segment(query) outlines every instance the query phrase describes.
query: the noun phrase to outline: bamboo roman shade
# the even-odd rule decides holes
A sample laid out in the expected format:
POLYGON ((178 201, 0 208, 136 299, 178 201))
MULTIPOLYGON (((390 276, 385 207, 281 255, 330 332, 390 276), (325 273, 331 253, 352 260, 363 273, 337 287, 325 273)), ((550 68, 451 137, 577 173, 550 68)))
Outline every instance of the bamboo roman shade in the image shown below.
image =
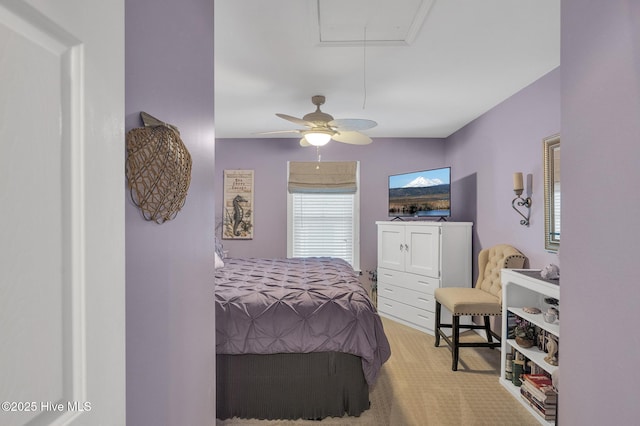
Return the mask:
POLYGON ((357 181, 356 176, 357 166, 357 162, 289 162, 289 172, 288 191, 291 193, 308 193, 321 192, 325 193, 329 192, 338 193, 355 193, 357 189, 357 181))

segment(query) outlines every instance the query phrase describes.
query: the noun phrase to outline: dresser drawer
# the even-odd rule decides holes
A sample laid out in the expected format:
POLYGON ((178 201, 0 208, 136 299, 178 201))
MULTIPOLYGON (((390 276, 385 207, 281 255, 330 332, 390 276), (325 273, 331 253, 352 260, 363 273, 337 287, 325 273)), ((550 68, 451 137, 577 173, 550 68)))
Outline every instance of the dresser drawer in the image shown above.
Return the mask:
POLYGON ((434 313, 426 310, 416 308, 412 306, 396 301, 382 297, 378 297, 378 311, 385 316, 395 317, 407 322, 414 324, 424 329, 430 330, 434 330, 434 313))
POLYGON ((425 294, 433 295, 435 289, 440 286, 440 279, 428 277, 410 273, 383 268, 378 268, 378 283, 385 283, 404 288, 425 294))
POLYGON ((435 304, 433 295, 413 290, 388 283, 384 281, 378 281, 378 297, 381 297, 399 302, 421 309, 432 312, 435 310, 435 304))

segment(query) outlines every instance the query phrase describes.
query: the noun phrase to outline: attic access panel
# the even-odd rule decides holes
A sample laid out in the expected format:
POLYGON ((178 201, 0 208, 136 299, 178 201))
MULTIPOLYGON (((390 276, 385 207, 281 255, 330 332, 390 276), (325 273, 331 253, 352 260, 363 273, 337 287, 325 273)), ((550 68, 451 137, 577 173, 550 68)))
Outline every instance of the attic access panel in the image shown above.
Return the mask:
POLYGON ((374 45, 408 45, 413 42, 421 28, 435 0, 317 0, 317 20, 319 45, 361 45, 365 42, 374 45))

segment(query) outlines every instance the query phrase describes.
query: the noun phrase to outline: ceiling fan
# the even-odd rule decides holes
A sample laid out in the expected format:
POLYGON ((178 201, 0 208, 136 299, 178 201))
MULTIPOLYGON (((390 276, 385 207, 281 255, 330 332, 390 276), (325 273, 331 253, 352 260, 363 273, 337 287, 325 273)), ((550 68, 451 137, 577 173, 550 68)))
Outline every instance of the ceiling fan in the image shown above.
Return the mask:
POLYGON ((321 111, 319 107, 325 103, 325 97, 321 95, 312 96, 312 102, 316 107, 316 111, 305 115, 302 119, 285 114, 277 113, 277 116, 289 121, 306 127, 306 129, 299 129, 265 132, 260 134, 287 133, 297 133, 303 136, 300 142, 300 146, 322 146, 328 143, 332 139, 338 142, 359 145, 365 145, 372 142, 371 138, 358 131, 373 128, 378 124, 374 121, 365 119, 335 119, 330 115, 321 111))

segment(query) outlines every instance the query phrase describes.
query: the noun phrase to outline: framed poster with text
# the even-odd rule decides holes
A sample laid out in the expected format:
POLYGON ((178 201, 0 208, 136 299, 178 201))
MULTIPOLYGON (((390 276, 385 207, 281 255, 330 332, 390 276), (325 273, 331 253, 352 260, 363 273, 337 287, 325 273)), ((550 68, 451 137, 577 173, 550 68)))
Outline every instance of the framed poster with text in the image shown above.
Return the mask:
POLYGON ((253 202, 254 170, 224 170, 223 223, 222 239, 253 239, 253 202))

